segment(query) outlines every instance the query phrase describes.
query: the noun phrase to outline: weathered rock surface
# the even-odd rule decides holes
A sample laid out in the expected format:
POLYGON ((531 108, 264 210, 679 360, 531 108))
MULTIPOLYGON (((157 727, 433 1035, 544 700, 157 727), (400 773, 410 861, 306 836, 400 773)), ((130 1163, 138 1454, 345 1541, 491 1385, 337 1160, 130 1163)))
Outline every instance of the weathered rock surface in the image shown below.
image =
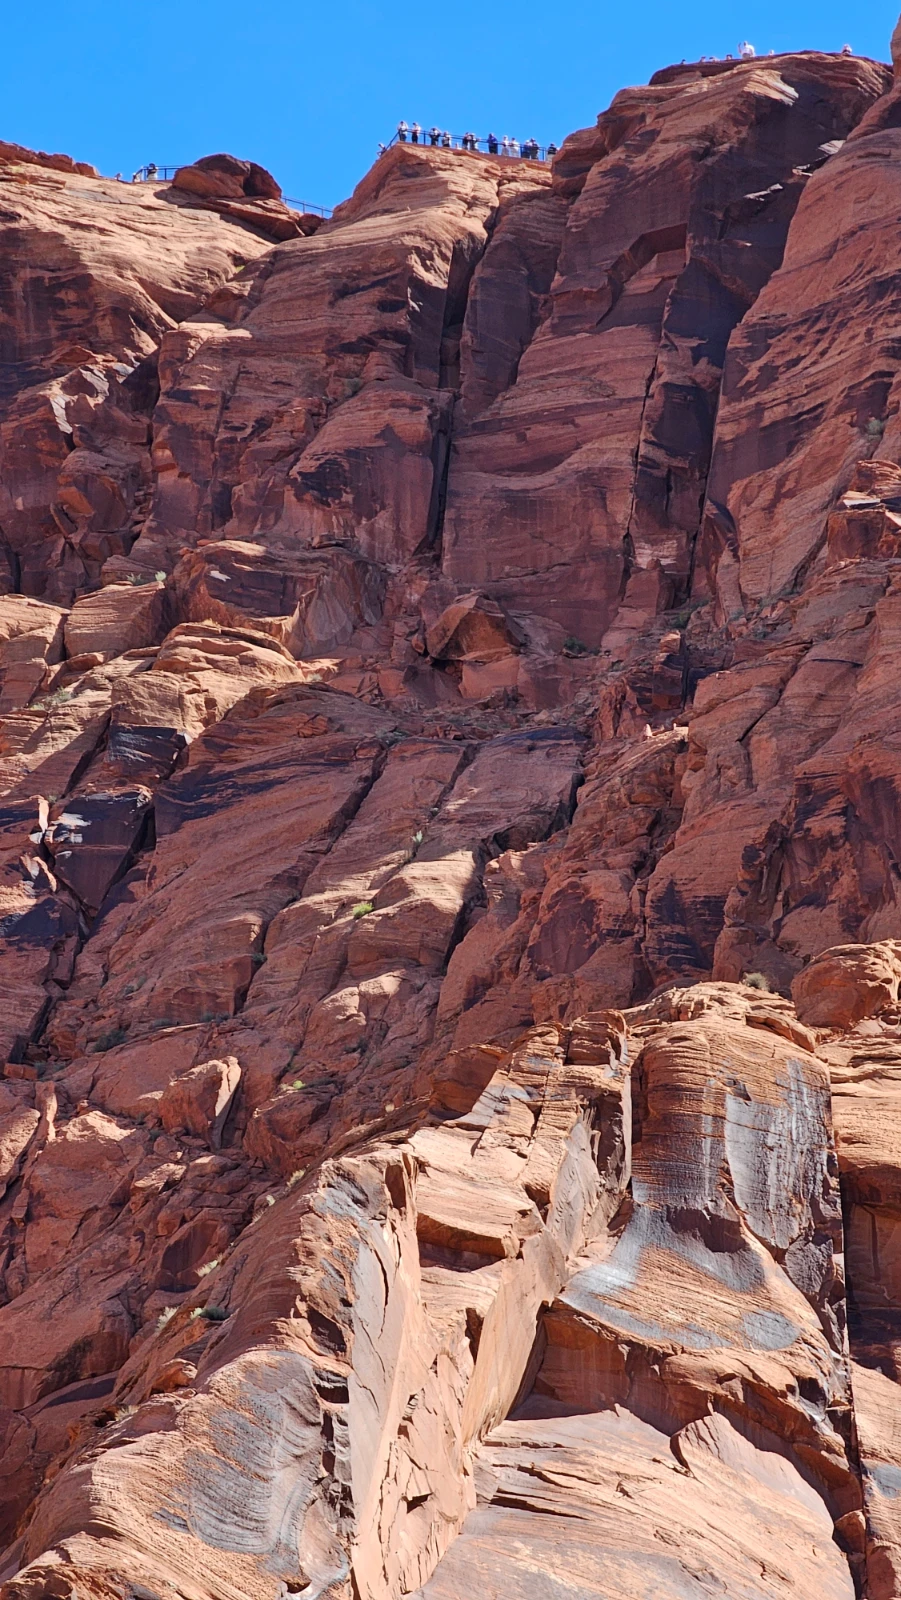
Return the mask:
MULTIPOLYGON (((649 569, 661 573, 660 609, 684 597, 705 489, 721 375, 729 337, 778 264, 805 179, 796 169, 815 159, 823 141, 844 137, 886 83, 882 69, 857 61, 821 63, 802 56, 744 65, 713 80, 688 74, 611 107, 605 156, 593 163, 567 220, 547 310, 509 385, 488 410, 455 437, 444 538, 444 566, 449 575, 487 586, 502 601, 536 610, 585 643, 600 648, 628 580, 649 569), (570 581, 557 582, 562 565, 570 581)), ((503 231, 486 253, 484 272, 492 271, 492 253, 507 248, 503 231)))
POLYGON ((164 332, 192 313, 213 289, 266 251, 269 243, 239 224, 167 203, 167 186, 122 184, 81 171, 51 170, 13 147, 0 146, 4 273, 0 301, 0 543, 9 589, 57 601, 97 584, 101 563, 112 555, 127 553, 151 486, 148 451, 158 345, 164 332))
POLYGON ((901 432, 896 336, 898 89, 878 62, 809 53, 667 68, 566 141, 552 168, 406 144, 389 150, 328 222, 295 216, 265 169, 226 154, 200 158, 168 184, 119 185, 72 161, 0 144, 0 555, 0 1578, 3 1600, 236 1600, 619 1596, 897 1600, 901 1593, 901 570, 901 432))

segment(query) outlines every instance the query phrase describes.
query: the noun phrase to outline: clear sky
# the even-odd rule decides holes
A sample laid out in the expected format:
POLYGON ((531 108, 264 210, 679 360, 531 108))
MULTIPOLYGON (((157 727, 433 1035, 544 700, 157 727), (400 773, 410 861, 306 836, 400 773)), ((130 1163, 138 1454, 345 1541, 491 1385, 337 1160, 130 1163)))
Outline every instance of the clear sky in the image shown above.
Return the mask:
POLYGON ((640 82, 669 62, 737 51, 740 39, 748 38, 760 52, 800 48, 838 49, 847 41, 857 52, 888 60, 888 43, 901 0, 867 0, 862 8, 829 0, 575 0, 560 8, 546 0, 300 0, 78 0, 40 0, 34 6, 19 2, 5 6, 0 43, 0 138, 93 161, 104 173, 127 173, 145 162, 180 163, 223 149, 258 161, 273 171, 288 195, 330 206, 346 196, 371 163, 379 140, 388 140, 400 116, 451 129, 560 142, 567 132, 592 122, 619 87, 640 82))

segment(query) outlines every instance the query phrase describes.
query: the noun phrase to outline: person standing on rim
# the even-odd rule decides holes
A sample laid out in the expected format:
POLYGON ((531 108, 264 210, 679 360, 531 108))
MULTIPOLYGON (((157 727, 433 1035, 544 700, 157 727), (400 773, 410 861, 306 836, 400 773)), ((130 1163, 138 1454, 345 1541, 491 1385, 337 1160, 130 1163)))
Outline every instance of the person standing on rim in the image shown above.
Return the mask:
POLYGON ((490 132, 487 137, 487 146, 489 155, 497 156, 498 152, 498 140, 496 135, 490 132))
POLYGON ((409 127, 405 120, 401 120, 397 126, 397 135, 399 142, 407 142, 407 135, 409 131, 409 127))
POLYGON ((414 144, 418 144, 420 135, 422 131, 421 126, 415 120, 410 130, 411 134, 411 142, 414 144))
POLYGON ((428 136, 430 145, 433 147, 438 146, 441 135, 441 130, 434 124, 429 130, 428 136))

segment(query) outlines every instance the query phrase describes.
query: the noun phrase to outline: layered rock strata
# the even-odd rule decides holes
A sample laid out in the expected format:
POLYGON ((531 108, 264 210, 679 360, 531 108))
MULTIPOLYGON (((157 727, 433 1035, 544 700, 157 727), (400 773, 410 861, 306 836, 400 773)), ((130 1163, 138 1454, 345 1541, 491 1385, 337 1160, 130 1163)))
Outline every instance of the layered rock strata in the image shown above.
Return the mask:
POLYGON ((896 650, 901 518, 895 218, 897 89, 880 63, 807 53, 666 69, 566 141, 552 168, 420 146, 389 150, 327 223, 293 214, 265 169, 228 155, 201 157, 167 183, 115 184, 73 160, 0 144, 5 279, 0 299, 0 1535, 3 1600, 458 1596, 891 1597, 901 1596, 900 937, 896 650))

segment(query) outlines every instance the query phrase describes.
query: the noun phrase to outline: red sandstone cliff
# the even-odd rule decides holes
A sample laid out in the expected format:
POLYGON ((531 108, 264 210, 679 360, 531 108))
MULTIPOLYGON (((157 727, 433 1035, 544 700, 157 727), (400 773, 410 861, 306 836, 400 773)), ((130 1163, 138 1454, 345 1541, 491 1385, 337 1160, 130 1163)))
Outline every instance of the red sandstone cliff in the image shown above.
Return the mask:
POLYGON ((611 1597, 901 1597, 901 712, 901 347, 896 336, 901 100, 879 63, 814 53, 665 70, 566 141, 552 169, 461 152, 394 147, 325 225, 292 213, 263 168, 220 155, 183 170, 174 184, 118 185, 67 159, 0 144, 0 1057, 0 1570, 3 1600, 234 1600, 611 1597))

